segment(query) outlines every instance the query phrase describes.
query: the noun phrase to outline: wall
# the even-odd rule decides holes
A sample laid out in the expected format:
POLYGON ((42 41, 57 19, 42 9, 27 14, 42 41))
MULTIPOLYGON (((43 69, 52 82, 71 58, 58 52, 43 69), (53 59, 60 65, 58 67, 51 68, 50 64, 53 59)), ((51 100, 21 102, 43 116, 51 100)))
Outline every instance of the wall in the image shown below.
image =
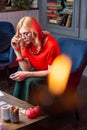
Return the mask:
POLYGON ((34 16, 38 21, 38 9, 33 9, 35 10, 28 10, 14 11, 4 12, 0 12, 0 21, 10 21, 14 26, 15 29, 16 27, 16 26, 19 20, 23 17, 29 15, 34 16))

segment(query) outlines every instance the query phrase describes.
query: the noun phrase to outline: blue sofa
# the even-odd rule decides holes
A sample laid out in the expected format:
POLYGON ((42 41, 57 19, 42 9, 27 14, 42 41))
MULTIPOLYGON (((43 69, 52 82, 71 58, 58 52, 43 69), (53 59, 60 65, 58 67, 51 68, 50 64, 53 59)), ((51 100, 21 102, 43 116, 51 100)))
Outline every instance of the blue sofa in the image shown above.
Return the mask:
POLYGON ((15 54, 13 48, 11 46, 11 39, 14 35, 15 34, 15 30, 12 24, 13 23, 11 23, 7 21, 0 21, 0 68, 5 68, 6 72, 6 75, 8 79, 8 83, 7 86, 9 87, 10 86, 10 82, 9 75, 10 74, 9 69, 9 65, 10 65, 14 62, 15 56, 15 54))
MULTIPOLYGON (((56 38, 59 44, 60 48, 61 54, 65 54, 69 56, 71 58, 72 62, 72 66, 70 75, 68 81, 67 85, 66 90, 63 95, 59 96, 53 96, 48 93, 50 92, 45 92, 47 91, 42 88, 41 89, 41 94, 40 91, 38 93, 38 87, 37 90, 33 89, 32 88, 32 92, 30 92, 31 96, 30 94, 31 103, 36 105, 37 104, 38 104, 46 111, 51 114, 56 115, 65 111, 74 110, 74 111, 76 115, 77 119, 79 119, 79 116, 77 106, 77 102, 75 98, 76 93, 82 76, 84 70, 87 64, 87 41, 84 41, 71 38, 65 37, 59 37, 61 38, 56 38), (48 100, 48 104, 43 104, 41 99, 42 97, 43 94, 43 101, 46 103, 48 100)), ((47 89, 47 86, 46 87, 47 89)))
POLYGON ((47 106, 42 106, 44 105, 40 103, 40 104, 44 109, 45 110, 49 113, 53 115, 58 115, 56 114, 60 115, 59 114, 69 111, 68 112, 74 111, 77 121, 79 118, 78 107, 77 107, 79 96, 77 96, 77 93, 76 93, 80 83, 83 72, 86 67, 87 63, 87 41, 84 41, 76 39, 65 37, 59 37, 61 38, 56 38, 59 44, 60 48, 61 54, 65 54, 71 58, 72 62, 72 66, 70 75, 68 81, 65 92, 64 91, 63 95, 59 96, 55 96, 52 103, 47 106))
POLYGON ((7 21, 0 21, 0 67, 6 67, 10 65, 13 61, 15 57, 15 54, 13 48, 11 46, 11 38, 14 36, 15 32, 14 28, 12 24, 13 23, 11 23, 7 21))

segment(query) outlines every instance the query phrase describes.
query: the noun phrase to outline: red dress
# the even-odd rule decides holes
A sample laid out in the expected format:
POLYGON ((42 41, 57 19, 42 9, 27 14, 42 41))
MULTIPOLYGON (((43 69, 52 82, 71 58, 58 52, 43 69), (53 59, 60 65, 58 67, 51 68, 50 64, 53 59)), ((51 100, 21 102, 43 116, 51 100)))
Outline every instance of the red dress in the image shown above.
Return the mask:
MULTIPOLYGON (((31 49, 29 44, 26 48, 22 48, 21 51, 23 57, 29 58, 29 62, 30 60, 31 65, 34 69, 38 71, 41 70, 47 70, 48 69, 48 65, 51 65, 54 59, 59 55, 60 55, 60 49, 58 45, 58 43, 53 37, 49 35, 46 42, 45 43, 42 47, 41 52, 38 54, 32 54, 31 49)), ((32 49, 34 51, 35 51, 33 47, 32 49)))

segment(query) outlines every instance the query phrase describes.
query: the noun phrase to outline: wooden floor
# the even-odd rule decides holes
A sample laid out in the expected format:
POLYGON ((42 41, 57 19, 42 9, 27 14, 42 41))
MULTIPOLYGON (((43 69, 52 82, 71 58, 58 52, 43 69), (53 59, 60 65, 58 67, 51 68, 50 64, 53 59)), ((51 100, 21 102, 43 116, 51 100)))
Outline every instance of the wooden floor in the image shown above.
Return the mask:
MULTIPOLYGON (((50 116, 47 120, 44 121, 46 122, 44 125, 42 121, 39 125, 39 127, 37 123, 36 128, 37 126, 38 130, 40 129, 41 130, 87 130, 87 77, 83 76, 80 83, 77 94, 79 93, 80 95, 80 103, 82 103, 78 105, 78 110, 80 118, 81 119, 77 120, 74 112, 70 113, 66 113, 60 114, 55 117, 54 116, 50 116)), ((3 90, 9 93, 10 94, 12 94, 14 86, 14 82, 12 81, 11 85, 8 89, 7 84, 8 81, 7 80, 6 73, 4 71, 0 70, 0 90, 3 90)), ((10 71, 12 72, 11 73, 15 71, 15 69, 10 71)))
POLYGON ((52 116, 50 117, 46 124, 49 124, 50 127, 47 126, 48 128, 45 129, 47 130, 49 127, 49 129, 50 130, 87 130, 87 77, 83 76, 80 83, 77 94, 79 95, 79 100, 80 98, 78 105, 79 120, 77 120, 74 110, 73 112, 60 114, 56 117, 52 117, 52 116))

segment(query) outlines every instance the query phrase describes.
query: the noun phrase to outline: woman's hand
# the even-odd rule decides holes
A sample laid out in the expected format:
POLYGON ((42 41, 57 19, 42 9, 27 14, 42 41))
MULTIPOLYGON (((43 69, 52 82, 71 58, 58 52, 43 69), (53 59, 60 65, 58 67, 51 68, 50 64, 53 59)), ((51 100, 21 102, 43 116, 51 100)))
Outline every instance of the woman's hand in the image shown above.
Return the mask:
POLYGON ((16 35, 12 38, 11 42, 11 46, 12 44, 13 49, 17 51, 20 50, 20 44, 21 38, 20 38, 16 35))
POLYGON ((27 78, 26 73, 26 71, 18 71, 10 75, 10 79, 17 81, 21 81, 27 78))

